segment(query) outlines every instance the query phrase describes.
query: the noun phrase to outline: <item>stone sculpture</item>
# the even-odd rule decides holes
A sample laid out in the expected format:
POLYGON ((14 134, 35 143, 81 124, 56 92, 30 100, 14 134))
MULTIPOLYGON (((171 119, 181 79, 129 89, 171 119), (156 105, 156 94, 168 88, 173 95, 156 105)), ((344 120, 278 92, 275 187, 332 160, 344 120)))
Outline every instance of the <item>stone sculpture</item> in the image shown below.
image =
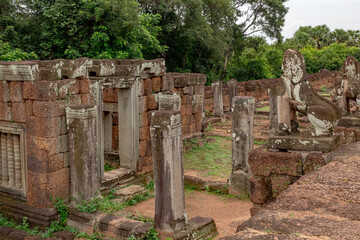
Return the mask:
POLYGON ((349 56, 344 63, 342 67, 342 77, 338 78, 335 83, 335 95, 336 101, 338 105, 341 110, 343 116, 351 115, 350 108, 350 99, 356 102, 359 107, 360 103, 360 64, 353 56, 349 56))
POLYGON ((341 118, 341 111, 335 104, 317 94, 307 80, 306 70, 304 57, 296 50, 289 49, 285 51, 282 68, 283 74, 276 89, 270 89, 271 121, 271 125, 274 135, 269 137, 268 146, 269 148, 289 150, 316 151, 328 152, 333 150, 338 146, 339 137, 333 135, 333 130, 341 118), (314 128, 308 131, 303 131, 299 134, 298 127, 297 116, 296 111, 306 116, 314 128))
POLYGON ((307 80, 306 75, 305 61, 301 53, 295 50, 290 49, 285 51, 282 68, 283 74, 281 78, 281 82, 284 92, 282 101, 288 102, 291 110, 290 113, 285 111, 280 110, 279 115, 286 115, 291 118, 290 123, 282 122, 280 120, 281 129, 286 132, 297 131, 296 117, 294 111, 297 111, 307 116, 309 120, 316 130, 310 134, 313 136, 330 136, 334 127, 341 118, 341 113, 339 109, 335 104, 316 93, 307 80))

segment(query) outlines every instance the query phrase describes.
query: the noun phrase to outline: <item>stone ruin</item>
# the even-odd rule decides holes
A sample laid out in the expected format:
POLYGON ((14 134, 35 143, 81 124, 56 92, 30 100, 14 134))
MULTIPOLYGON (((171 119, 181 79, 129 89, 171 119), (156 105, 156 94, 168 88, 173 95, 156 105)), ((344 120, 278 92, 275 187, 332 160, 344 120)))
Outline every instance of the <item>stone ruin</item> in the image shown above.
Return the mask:
MULTIPOLYGON (((135 172, 145 172, 153 169, 150 129, 150 114, 157 110, 173 110, 180 111, 182 128, 180 137, 190 137, 201 133, 204 111, 203 104, 206 76, 202 74, 165 73, 165 60, 159 59, 147 61, 137 60, 95 60, 83 58, 75 60, 31 61, 15 62, 0 62, 0 137, 1 141, 0 178, 0 197, 2 204, 1 211, 5 216, 21 220, 25 216, 31 224, 47 226, 58 217, 51 200, 59 196, 65 199, 72 196, 77 200, 89 199, 120 184, 131 183, 135 172), (118 159, 120 168, 108 172, 104 172, 104 161, 110 156, 118 159)), ((87 219, 76 213, 70 213, 69 222, 76 226, 88 226, 96 220, 87 219), (79 223, 78 219, 84 219, 84 223, 79 223)), ((96 219, 101 226, 108 226, 107 218, 96 219)))
POLYGON ((266 147, 261 147, 250 152, 248 160, 252 175, 249 179, 250 185, 250 197, 254 205, 252 211, 252 215, 272 201, 285 189, 304 175, 314 170, 318 169, 329 161, 330 157, 325 154, 334 150, 340 145, 340 136, 334 133, 334 128, 341 118, 341 113, 339 108, 333 103, 317 94, 307 80, 304 57, 297 51, 293 50, 287 50, 284 55, 283 66, 283 74, 277 86, 269 88, 270 96, 270 134, 266 147), (298 128, 298 116, 303 118, 306 117, 314 129, 303 129, 301 132, 298 128))
POLYGON ((359 113, 360 97, 360 65, 358 61, 353 57, 349 56, 344 63, 342 67, 342 76, 337 78, 334 85, 335 98, 336 102, 341 110, 343 117, 342 121, 340 121, 339 125, 346 126, 360 126, 360 117, 359 113))
POLYGON ((298 150, 311 150, 328 152, 336 148, 339 144, 339 137, 333 134, 334 128, 341 118, 341 114, 340 110, 335 104, 316 93, 307 80, 305 61, 300 52, 291 49, 285 51, 282 69, 284 72, 278 85, 270 90, 271 97, 270 101, 271 109, 271 126, 273 134, 269 139, 268 144, 269 148, 277 149, 298 150), (314 129, 308 131, 298 132, 297 112, 307 117, 314 129))

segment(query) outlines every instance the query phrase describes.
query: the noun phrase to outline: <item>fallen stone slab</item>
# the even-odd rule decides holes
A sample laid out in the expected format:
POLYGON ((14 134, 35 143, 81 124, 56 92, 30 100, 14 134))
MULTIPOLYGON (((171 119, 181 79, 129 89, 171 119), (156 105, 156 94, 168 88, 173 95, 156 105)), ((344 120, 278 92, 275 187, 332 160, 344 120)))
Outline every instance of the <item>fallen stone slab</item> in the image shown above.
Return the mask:
POLYGON ((332 154, 330 162, 318 170, 301 177, 299 180, 279 194, 275 202, 269 204, 265 209, 261 210, 254 216, 238 226, 236 235, 223 238, 227 240, 240 239, 359 239, 360 231, 360 142, 347 145, 343 145, 332 154))

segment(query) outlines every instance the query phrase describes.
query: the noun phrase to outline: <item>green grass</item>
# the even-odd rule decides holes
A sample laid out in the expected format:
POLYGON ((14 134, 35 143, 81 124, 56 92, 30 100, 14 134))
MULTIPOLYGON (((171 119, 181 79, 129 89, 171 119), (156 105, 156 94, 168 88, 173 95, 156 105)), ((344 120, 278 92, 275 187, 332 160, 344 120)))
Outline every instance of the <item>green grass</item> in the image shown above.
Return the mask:
POLYGON ((256 108, 256 111, 270 111, 270 106, 264 106, 260 108, 256 108))
POLYGON ((205 142, 203 148, 195 145, 191 150, 184 154, 184 168, 186 169, 197 170, 201 171, 203 176, 212 176, 223 177, 227 178, 231 172, 231 146, 232 142, 230 137, 212 137, 216 141, 209 143, 205 142))
POLYGON ((260 146, 266 144, 266 141, 258 140, 254 140, 254 145, 259 145, 260 146))

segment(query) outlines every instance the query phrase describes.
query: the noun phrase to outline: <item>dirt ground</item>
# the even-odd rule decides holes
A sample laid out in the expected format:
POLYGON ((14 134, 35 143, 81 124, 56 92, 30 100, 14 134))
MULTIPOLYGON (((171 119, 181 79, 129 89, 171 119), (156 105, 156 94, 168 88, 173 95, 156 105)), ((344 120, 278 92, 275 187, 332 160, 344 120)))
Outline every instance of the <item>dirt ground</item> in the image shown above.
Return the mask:
MULTIPOLYGON (((237 226, 250 217, 250 209, 252 206, 251 200, 242 200, 235 198, 224 197, 206 192, 194 191, 185 191, 185 197, 186 211, 189 219, 196 216, 211 217, 214 219, 219 233, 215 239, 234 234, 237 226)), ((136 215, 137 215, 137 211, 142 217, 149 217, 153 218, 155 210, 155 199, 153 198, 140 203, 135 206, 128 207, 126 210, 136 215)))

